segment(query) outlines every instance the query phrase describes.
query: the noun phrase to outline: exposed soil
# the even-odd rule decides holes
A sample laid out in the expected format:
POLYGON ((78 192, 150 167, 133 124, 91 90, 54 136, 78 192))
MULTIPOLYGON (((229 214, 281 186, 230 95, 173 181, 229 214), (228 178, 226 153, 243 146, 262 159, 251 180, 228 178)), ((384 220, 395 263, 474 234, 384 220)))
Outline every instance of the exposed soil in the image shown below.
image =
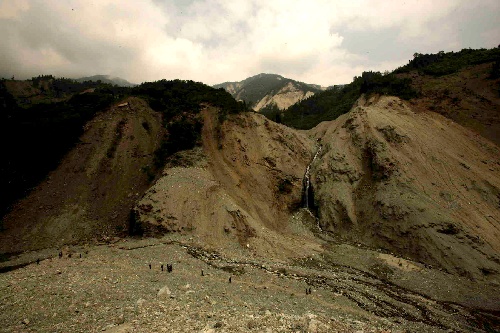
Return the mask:
POLYGON ((323 148, 321 155, 312 166, 311 171, 321 227, 342 237, 377 248, 381 248, 469 278, 490 279, 497 282, 500 269, 500 212, 498 199, 500 192, 500 153, 499 148, 480 136, 435 113, 414 113, 411 107, 394 97, 375 97, 368 101, 361 99, 351 112, 334 121, 321 124, 311 132, 322 141, 323 148))
POLYGON ((253 108, 256 111, 258 111, 265 107, 269 105, 275 104, 280 110, 284 110, 303 99, 307 98, 315 94, 310 91, 304 91, 297 87, 291 82, 274 94, 269 94, 262 98, 253 108))
POLYGON ((292 211, 300 207, 302 196, 302 176, 312 156, 313 143, 310 138, 287 127, 270 121, 258 114, 250 113, 233 116, 224 122, 221 129, 217 119, 216 109, 209 108, 204 111, 203 151, 196 150, 184 156, 198 156, 196 160, 190 159, 187 166, 166 168, 162 176, 140 201, 136 209, 136 216, 148 235, 164 232, 181 232, 186 231, 204 238, 205 244, 222 252, 240 251, 248 248, 253 255, 281 258, 305 251, 304 255, 318 247, 312 236, 306 237, 302 234, 295 234, 290 230, 289 221, 292 211))

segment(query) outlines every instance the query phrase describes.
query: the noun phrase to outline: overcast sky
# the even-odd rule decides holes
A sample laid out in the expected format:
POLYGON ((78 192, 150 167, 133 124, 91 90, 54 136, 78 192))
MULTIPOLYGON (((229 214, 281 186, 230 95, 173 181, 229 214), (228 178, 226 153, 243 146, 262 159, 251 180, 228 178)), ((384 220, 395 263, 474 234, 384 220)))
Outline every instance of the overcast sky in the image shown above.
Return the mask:
POLYGON ((408 61, 414 53, 434 53, 440 51, 457 51, 463 48, 497 47, 500 43, 500 0, 285 0, 52 0, 0 0, 0 76, 23 79, 42 74, 77 78, 96 74, 105 74, 121 77, 135 83, 163 79, 190 79, 210 84, 240 80, 262 72, 278 74, 305 82, 326 85, 348 83, 364 70, 392 70, 408 61))

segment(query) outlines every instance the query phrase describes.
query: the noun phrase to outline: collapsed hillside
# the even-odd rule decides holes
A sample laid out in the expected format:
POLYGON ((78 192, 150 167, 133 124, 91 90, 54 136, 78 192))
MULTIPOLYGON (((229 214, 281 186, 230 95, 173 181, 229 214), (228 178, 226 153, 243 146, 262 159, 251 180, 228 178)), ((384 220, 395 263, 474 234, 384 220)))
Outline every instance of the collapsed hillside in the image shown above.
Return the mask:
POLYGON ((498 147, 456 124, 431 112, 414 112, 410 105, 391 97, 373 98, 368 101, 360 98, 353 110, 335 121, 322 123, 307 134, 275 123, 258 114, 250 113, 227 115, 218 108, 206 106, 202 112, 201 147, 179 152, 167 159, 167 165, 160 175, 152 174, 162 136, 160 114, 152 111, 142 99, 129 98, 130 109, 117 107, 101 114, 89 123, 79 145, 63 161, 28 197, 20 201, 5 218, 1 252, 11 252, 40 248, 123 234, 128 231, 129 215, 133 207, 131 230, 147 237, 176 232, 198 236, 203 244, 224 253, 237 253, 286 259, 321 251, 322 240, 314 237, 316 221, 301 210, 304 172, 321 144, 321 150, 311 167, 311 212, 316 213, 323 232, 402 256, 471 278, 495 280, 500 272, 498 254, 500 241, 498 200, 500 193, 498 147), (156 182, 150 187, 150 181, 156 177, 156 182))
POLYGON ((335 121, 322 123, 309 133, 317 140, 312 140, 303 134, 272 122, 257 114, 242 114, 229 118, 220 128, 216 120, 216 110, 209 108, 204 111, 203 150, 182 153, 164 171, 163 175, 138 204, 135 209, 137 221, 149 235, 168 232, 186 232, 200 237, 204 243, 222 252, 244 249, 256 255, 290 257, 304 250, 295 237, 309 239, 307 248, 316 250, 321 241, 313 238, 308 228, 314 231, 314 222, 299 213, 303 192, 302 178, 321 142, 321 150, 311 167, 312 211, 317 213, 318 221, 324 232, 338 236, 345 240, 390 252, 457 274, 472 278, 496 280, 500 271, 499 247, 500 241, 498 200, 500 193, 498 147, 470 131, 432 112, 418 113, 399 99, 390 97, 375 97, 367 101, 360 99, 352 111, 335 121))
POLYGON ((468 67, 454 73, 440 77, 436 77, 415 71, 411 71, 407 74, 400 74, 401 77, 412 77, 412 85, 419 93, 419 97, 411 100, 413 106, 418 110, 431 110, 444 116, 463 126, 471 129, 500 146, 500 78, 491 79, 491 72, 492 62, 468 67))
POLYGON ((61 165, 6 216, 0 251, 9 252, 45 248, 41 251, 8 256, 0 265, 3 274, 0 284, 6 295, 0 322, 11 332, 27 328, 57 330, 63 323, 77 331, 101 329, 112 332, 132 330, 153 331, 167 327, 241 331, 258 327, 283 330, 311 328, 311 311, 325 332, 387 329, 417 331, 486 331, 498 328, 499 234, 500 156, 498 147, 463 127, 431 111, 414 110, 412 105, 393 97, 376 97, 360 99, 351 111, 334 121, 324 122, 309 132, 297 131, 253 113, 231 114, 205 103, 197 117, 203 122, 199 146, 178 152, 165 159, 166 164, 159 174, 150 174, 155 154, 162 143, 162 128, 170 128, 141 98, 128 98, 129 105, 115 106, 89 122, 78 146, 66 156, 61 165), (134 231, 160 239, 114 239, 109 246, 62 246, 124 233, 130 217, 134 231), (310 165, 310 211, 303 208, 303 176, 310 165), (242 313, 262 321, 240 326, 242 313), (174 273, 168 275, 159 267, 174 262, 174 273), (38 288, 42 282, 50 292, 38 288), (364 322, 350 322, 353 317, 364 322))
POLYGON ((300 86, 296 85, 292 82, 290 82, 283 87, 274 94, 271 93, 263 97, 253 108, 255 111, 259 111, 268 109, 274 106, 280 110, 284 110, 301 100, 305 99, 315 94, 314 92, 309 90, 302 90, 300 86))
POLYGON ((500 152, 498 147, 472 132, 432 112, 416 113, 407 104, 394 97, 372 97, 367 101, 360 99, 351 111, 334 121, 322 123, 310 132, 322 142, 323 150, 311 170, 315 202, 322 228, 344 238, 376 248, 382 248, 430 265, 440 267, 449 272, 475 278, 497 277, 500 270, 500 212, 499 208, 500 188, 500 152))

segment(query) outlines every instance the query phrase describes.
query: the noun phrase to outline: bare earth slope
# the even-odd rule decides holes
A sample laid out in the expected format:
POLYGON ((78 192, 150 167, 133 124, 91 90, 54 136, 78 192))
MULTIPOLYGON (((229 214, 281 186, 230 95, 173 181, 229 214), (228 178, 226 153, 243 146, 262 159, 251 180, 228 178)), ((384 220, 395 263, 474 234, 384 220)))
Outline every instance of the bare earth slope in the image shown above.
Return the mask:
POLYGON ((137 218, 149 234, 159 231, 189 231, 202 238, 203 242, 224 252, 244 248, 249 249, 251 253, 277 257, 296 252, 294 238, 297 242, 304 243, 298 235, 293 235, 288 221, 292 210, 300 206, 303 173, 312 156, 313 142, 304 135, 282 125, 269 121, 263 116, 252 113, 242 114, 228 118, 220 128, 216 119, 216 110, 208 107, 204 112, 203 140, 203 150, 198 159, 187 166, 166 168, 163 175, 136 206, 137 218))
POLYGON ((50 173, 47 178, 24 199, 18 202, 10 213, 4 217, 4 228, 0 248, 0 252, 11 252, 59 246, 92 238, 101 238, 127 229, 128 216, 134 203, 149 185, 148 177, 143 168, 152 165, 154 152, 160 141, 160 127, 161 121, 158 114, 152 111, 142 99, 129 98, 130 107, 115 107, 97 116, 86 125, 86 130, 79 143, 63 160, 57 169, 50 173))
POLYGON ((437 266, 447 271, 475 278, 488 278, 497 279, 500 271, 500 211, 499 206, 500 184, 500 152, 498 147, 476 134, 433 112, 416 113, 398 98, 384 97, 367 100, 360 99, 352 111, 334 121, 321 124, 311 131, 322 142, 323 150, 311 170, 321 227, 349 240, 363 243, 372 247, 385 249, 424 263, 437 266))

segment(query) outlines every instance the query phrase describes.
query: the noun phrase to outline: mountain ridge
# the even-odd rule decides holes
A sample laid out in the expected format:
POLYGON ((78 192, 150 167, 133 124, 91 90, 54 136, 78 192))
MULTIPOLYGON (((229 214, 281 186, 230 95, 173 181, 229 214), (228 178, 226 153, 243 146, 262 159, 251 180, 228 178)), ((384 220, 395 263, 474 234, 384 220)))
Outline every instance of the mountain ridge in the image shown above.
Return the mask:
POLYGON ((91 81, 95 82, 100 81, 104 83, 107 83, 121 87, 133 87, 138 85, 134 83, 131 83, 128 81, 122 78, 118 77, 114 77, 110 75, 103 75, 97 74, 99 75, 96 75, 85 77, 76 78, 75 81, 80 82, 91 81))

